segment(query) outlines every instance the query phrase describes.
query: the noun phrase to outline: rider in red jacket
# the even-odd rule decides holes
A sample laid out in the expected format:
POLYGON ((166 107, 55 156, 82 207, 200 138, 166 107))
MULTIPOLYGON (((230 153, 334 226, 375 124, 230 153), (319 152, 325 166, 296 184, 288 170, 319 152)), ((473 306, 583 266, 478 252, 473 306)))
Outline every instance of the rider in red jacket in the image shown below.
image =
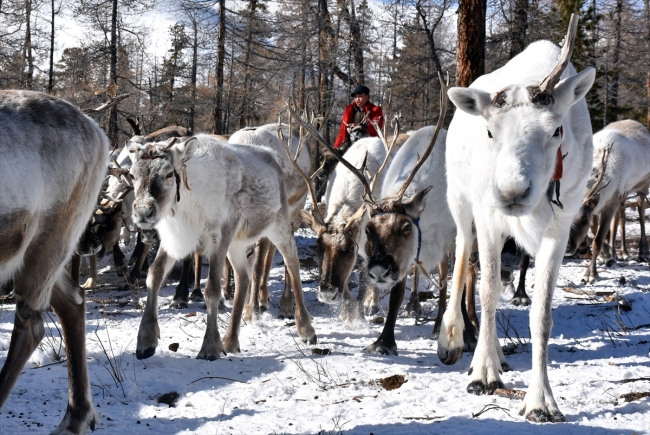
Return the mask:
POLYGON ((361 124, 365 124, 365 128, 369 137, 376 137, 377 133, 374 127, 369 121, 373 121, 377 122, 379 128, 383 128, 384 122, 384 118, 382 108, 373 104, 369 100, 369 88, 358 84, 351 95, 354 101, 346 107, 343 116, 339 134, 333 148, 339 148, 350 136, 348 129, 361 124))

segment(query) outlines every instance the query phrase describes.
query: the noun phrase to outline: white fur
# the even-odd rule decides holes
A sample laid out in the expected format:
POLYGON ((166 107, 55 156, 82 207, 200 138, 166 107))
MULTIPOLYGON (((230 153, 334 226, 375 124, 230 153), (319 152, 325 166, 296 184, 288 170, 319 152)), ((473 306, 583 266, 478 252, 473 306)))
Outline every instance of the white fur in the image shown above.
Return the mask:
MULTIPOLYGON (((364 192, 363 186, 357 177, 343 165, 338 163, 329 179, 324 199, 326 206, 326 214, 324 218, 326 223, 333 222, 337 225, 345 225, 349 219, 362 205, 364 192)), ((377 173, 386 156, 386 150, 381 140, 376 137, 367 137, 354 142, 344 155, 345 159, 357 169, 360 169, 367 155, 366 167, 369 173, 373 176, 377 173)), ((361 239, 356 242, 362 247, 365 242, 365 235, 362 224, 361 239)), ((380 187, 386 171, 383 171, 375 186, 380 187)))
MULTIPOLYGON (((599 193, 600 198, 593 211, 595 215, 606 205, 614 201, 619 203, 638 190, 647 190, 650 182, 650 135, 643 125, 635 121, 626 120, 610 124, 593 136, 594 150, 593 169, 597 170, 600 166, 601 157, 604 149, 613 144, 610 152, 606 169, 600 186, 607 184, 599 193)), ((588 186, 595 180, 591 179, 588 186)))
MULTIPOLYGON (((434 187, 426 196, 424 209, 420 216, 419 228, 422 233, 422 243, 419 258, 422 262, 425 269, 430 272, 434 269, 446 254, 452 252, 456 234, 456 228, 446 200, 447 184, 445 165, 446 142, 447 130, 441 129, 432 153, 419 170, 404 194, 405 199, 430 186, 434 187)), ((406 179, 412 171, 416 163, 417 155, 422 156, 428 145, 435 130, 435 126, 429 126, 420 129, 413 133, 396 154, 386 173, 379 198, 386 198, 396 195, 406 179)), ((417 250, 414 250, 413 257, 414 262, 417 250)), ((417 229, 413 234, 417 239, 417 229)))
POLYGON ((456 261, 449 309, 444 317, 438 347, 446 350, 462 348, 462 318, 460 314, 460 298, 469 255, 473 241, 472 224, 476 226, 482 275, 480 285, 481 302, 483 311, 479 340, 473 360, 470 381, 487 385, 499 381, 500 361, 495 321, 495 311, 500 292, 500 252, 506 237, 511 236, 528 252, 536 257, 535 294, 532 305, 530 321, 533 349, 532 379, 521 411, 539 411, 548 415, 558 415, 559 411, 551 391, 546 369, 548 339, 552 325, 550 305, 572 218, 580 206, 591 165, 592 148, 592 133, 586 103, 583 97, 593 82, 595 72, 591 68, 577 75, 571 64, 565 69, 562 80, 552 92, 555 103, 542 109, 529 103, 527 86, 537 86, 556 64, 560 49, 551 42, 539 40, 501 68, 476 80, 468 89, 453 88, 448 91, 450 98, 458 108, 450 125, 447 140, 448 201, 458 230, 456 242, 456 261), (552 205, 547 198, 546 192, 554 171, 559 144, 565 157, 560 197, 564 210, 552 205), (506 89, 505 107, 499 108, 490 104, 497 92, 506 89), (562 125, 564 132, 563 137, 554 137, 554 131, 562 125))

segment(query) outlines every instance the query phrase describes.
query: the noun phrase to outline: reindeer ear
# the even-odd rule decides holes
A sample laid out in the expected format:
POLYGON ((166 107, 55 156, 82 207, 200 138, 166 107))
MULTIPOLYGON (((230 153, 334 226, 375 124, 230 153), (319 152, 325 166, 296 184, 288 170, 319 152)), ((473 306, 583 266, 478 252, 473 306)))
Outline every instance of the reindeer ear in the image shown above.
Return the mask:
POLYGON ((583 98, 590 89, 595 79, 596 69, 589 67, 579 73, 560 81, 554 89, 552 93, 556 101, 556 103, 568 108, 575 104, 583 98))
POLYGON ((187 162, 193 155, 197 148, 199 143, 197 137, 191 137, 186 141, 179 143, 174 146, 178 155, 178 156, 183 163, 187 162))
POLYGON ((416 219, 419 218, 424 209, 426 205, 425 197, 431 190, 434 186, 429 186, 407 199, 402 201, 402 204, 405 208, 406 213, 411 217, 416 219))
POLYGON ((491 103, 491 97, 489 93, 478 89, 455 87, 453 87, 448 90, 448 97, 457 108, 472 115, 485 117, 485 115, 491 103))

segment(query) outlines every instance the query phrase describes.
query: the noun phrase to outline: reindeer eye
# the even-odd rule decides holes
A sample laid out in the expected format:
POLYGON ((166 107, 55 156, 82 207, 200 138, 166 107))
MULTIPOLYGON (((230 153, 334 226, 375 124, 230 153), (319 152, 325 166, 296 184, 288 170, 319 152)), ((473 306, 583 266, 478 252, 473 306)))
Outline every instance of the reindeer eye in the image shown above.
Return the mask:
POLYGON ((366 227, 365 230, 365 234, 368 236, 370 236, 370 231, 369 227, 366 227))
POLYGON ((169 173, 168 173, 165 178, 169 178, 173 177, 173 173, 174 175, 173 171, 169 173))
POLYGON ((407 236, 410 235, 411 231, 411 225, 410 223, 406 223, 402 228, 402 232, 407 236))
POLYGON ((487 131, 488 137, 492 139, 493 137, 490 131, 488 129, 487 131))
POLYGON ((553 137, 559 137, 561 133, 561 127, 558 127, 555 131, 553 135, 553 137))

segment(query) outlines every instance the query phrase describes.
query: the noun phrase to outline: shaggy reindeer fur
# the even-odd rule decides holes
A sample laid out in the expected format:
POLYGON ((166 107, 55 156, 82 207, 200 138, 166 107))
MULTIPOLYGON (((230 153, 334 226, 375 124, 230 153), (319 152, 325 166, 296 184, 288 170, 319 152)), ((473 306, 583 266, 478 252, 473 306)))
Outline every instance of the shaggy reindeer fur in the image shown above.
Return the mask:
POLYGON ((288 199, 278 155, 264 147, 229 144, 207 135, 200 135, 179 143, 168 142, 145 145, 131 144, 135 159, 131 171, 135 179, 136 197, 133 211, 134 223, 144 229, 156 228, 160 237, 160 248, 147 276, 148 300, 138 334, 136 355, 139 359, 148 358, 154 353, 158 343, 157 296, 162 281, 176 259, 181 259, 198 249, 210 259, 209 277, 205 287, 206 303, 208 312, 206 334, 197 358, 213 360, 220 357, 223 352, 239 352, 238 334, 243 309, 249 287, 250 267, 246 254, 247 248, 263 237, 267 238, 282 252, 295 293, 296 305, 295 317, 299 335, 303 340, 316 343, 316 335, 311 325, 311 320, 304 305, 297 253, 288 210, 288 199), (227 254, 235 271, 236 290, 230 323, 222 343, 217 326, 217 318, 221 289, 221 275, 227 254))
MULTIPOLYGON (((647 259, 650 255, 645 234, 645 196, 650 185, 650 134, 645 126, 635 121, 627 120, 610 124, 594 135, 594 152, 592 174, 587 186, 590 190, 598 178, 603 153, 611 146, 605 170, 595 195, 590 198, 586 198, 573 222, 567 251, 567 255, 573 255, 586 236, 593 216, 598 216, 598 226, 592 246, 592 258, 582 281, 593 283, 597 280, 596 261, 604 242, 613 218, 618 215, 628 196, 635 193, 639 195, 637 200, 641 230, 641 237, 639 245, 639 257, 642 261, 647 259)), ((616 229, 613 224, 610 244, 613 261, 616 261, 615 244, 616 229)))
POLYGON ((108 153, 108 139, 97 125, 67 102, 40 93, 25 91, 0 91, 0 124, 4 132, 0 137, 0 263, 0 286, 13 278, 16 306, 14 326, 8 354, 0 375, 0 407, 5 403, 25 363, 44 335, 43 312, 52 306, 62 325, 68 364, 68 407, 61 423, 53 434, 84 434, 100 420, 93 407, 87 371, 85 347, 85 301, 83 291, 73 283, 64 267, 69 259, 92 213, 104 176, 108 153))
MULTIPOLYGON (((357 318, 363 319, 363 309, 362 305, 365 294, 365 279, 362 271, 360 279, 359 288, 356 304, 348 288, 348 281, 357 259, 358 250, 362 255, 363 249, 359 250, 366 243, 364 229, 368 218, 366 214, 351 220, 363 202, 362 198, 364 193, 363 186, 357 177, 342 164, 337 164, 329 181, 324 199, 320 206, 326 210, 324 216, 326 226, 316 222, 308 212, 303 213, 304 220, 317 234, 317 250, 319 269, 318 299, 323 303, 334 304, 343 300, 341 319, 351 324, 357 318)), ((378 171, 386 156, 386 150, 380 138, 363 138, 352 144, 343 157, 356 168, 360 169, 365 159, 367 171, 374 176, 378 171)), ((367 313, 372 314, 378 311, 378 298, 370 298, 365 301, 367 313)), ((377 186, 381 185, 384 174, 378 174, 377 186)))
POLYGON ((533 44, 501 68, 476 80, 469 88, 451 88, 448 96, 458 108, 450 125, 447 140, 448 202, 457 227, 456 256, 449 309, 445 313, 438 343, 438 355, 445 364, 453 364, 461 358, 463 346, 463 323, 461 315, 461 295, 467 272, 467 264, 474 239, 473 226, 475 225, 481 265, 480 295, 483 314, 478 343, 470 369, 469 392, 479 394, 504 386, 499 376, 503 361, 496 330, 496 307, 500 294, 500 253, 506 237, 511 236, 536 259, 535 294, 531 307, 530 322, 533 350, 532 377, 521 412, 532 421, 564 421, 563 417, 553 397, 547 373, 547 345, 552 327, 551 300, 568 238, 572 219, 578 211, 591 166, 593 148, 591 126, 584 96, 593 84, 595 71, 590 68, 578 74, 570 64, 563 72, 561 80, 553 90, 539 93, 540 83, 556 64, 560 49, 550 41, 540 41, 533 44), (559 199, 564 208, 552 204, 547 193, 554 174, 559 148, 564 157, 559 199))
MULTIPOLYGON (((279 141, 276 132, 277 124, 268 124, 257 128, 248 128, 240 130, 231 135, 228 141, 233 144, 243 144, 263 146, 271 149, 278 154, 288 198, 289 212, 293 231, 301 226, 301 211, 304 207, 308 189, 301 176, 294 168, 283 146, 279 141)), ((272 266, 276 248, 268 239, 264 238, 256 243, 253 264, 253 272, 249 297, 244 314, 244 319, 248 321, 255 317, 261 312, 267 311, 269 302, 268 277, 272 266)), ((279 308, 278 318, 293 318, 293 303, 290 283, 285 270, 285 285, 279 308)), ((296 162, 304 173, 309 174, 311 170, 311 161, 308 148, 304 146, 296 162)), ((295 133, 289 134, 288 126, 283 125, 282 129, 284 140, 289 142, 292 155, 294 158, 299 145, 299 136, 295 133)))

